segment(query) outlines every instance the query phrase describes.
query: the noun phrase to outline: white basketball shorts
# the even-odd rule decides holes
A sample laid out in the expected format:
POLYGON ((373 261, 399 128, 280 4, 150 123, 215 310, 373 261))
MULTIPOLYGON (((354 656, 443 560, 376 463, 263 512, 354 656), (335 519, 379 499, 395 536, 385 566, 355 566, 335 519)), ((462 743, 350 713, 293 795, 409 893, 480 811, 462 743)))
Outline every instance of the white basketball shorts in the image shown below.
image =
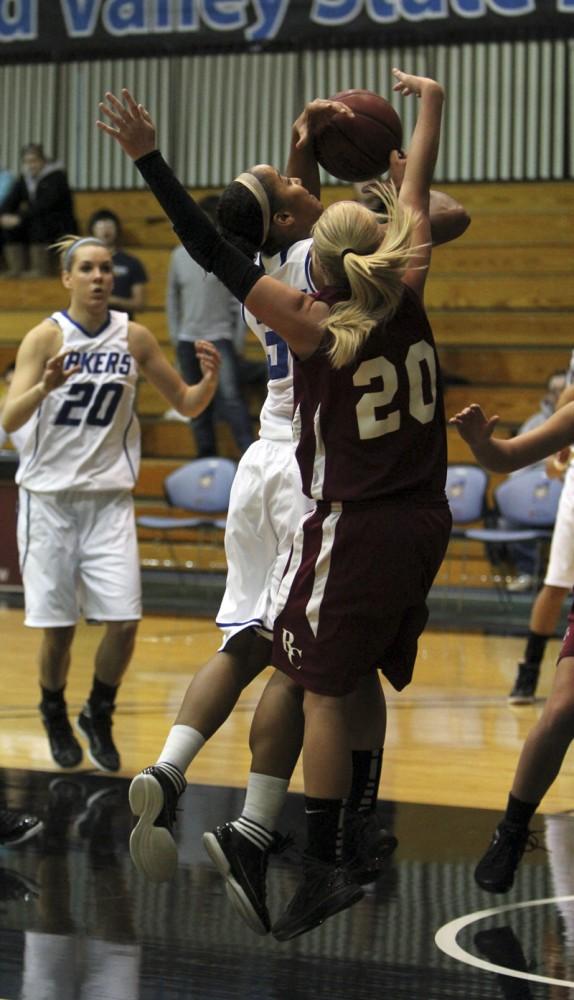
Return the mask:
POLYGON ((545 585, 569 589, 574 586, 574 469, 571 465, 566 473, 563 489, 560 498, 552 538, 548 564, 544 581, 545 585))
POLYGON ((141 583, 132 494, 128 491, 33 493, 21 488, 18 521, 18 549, 25 596, 25 624, 32 627, 60 627, 74 625, 81 616, 90 621, 99 622, 136 620, 141 618, 141 583))
POLYGON ((232 487, 225 536, 227 567, 226 590, 215 622, 224 632, 224 645, 233 635, 249 626, 256 627, 271 639, 275 614, 274 607, 278 589, 289 554, 294 533, 300 520, 315 504, 302 494, 300 473, 294 457, 294 446, 290 440, 278 441, 260 439, 253 443, 241 458, 232 487))

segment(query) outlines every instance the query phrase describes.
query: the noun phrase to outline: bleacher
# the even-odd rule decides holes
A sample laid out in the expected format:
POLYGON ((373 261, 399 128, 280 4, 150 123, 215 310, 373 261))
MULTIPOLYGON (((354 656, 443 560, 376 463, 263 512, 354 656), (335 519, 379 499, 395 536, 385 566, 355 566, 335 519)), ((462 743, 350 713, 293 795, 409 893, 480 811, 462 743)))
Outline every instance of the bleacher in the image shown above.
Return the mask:
MULTIPOLYGON (((425 299, 445 373, 467 379, 470 384, 448 387, 445 402, 448 416, 470 400, 480 402, 488 413, 500 413, 500 433, 510 434, 537 409, 550 371, 566 368, 573 345, 574 291, 574 191, 570 183, 525 183, 447 185, 443 188, 464 204, 473 220, 464 237, 435 251, 425 299)), ((146 307, 136 318, 153 330, 169 358, 173 359, 164 309, 167 268, 176 238, 149 191, 119 191, 115 192, 81 192, 76 195, 77 213, 84 233, 88 217, 99 207, 109 207, 119 214, 125 230, 125 249, 140 256, 149 275, 146 307)), ((161 483, 168 472, 194 455, 194 442, 186 423, 162 419, 167 405, 152 387, 142 382, 138 402, 144 455, 136 493, 137 510, 148 513, 165 510, 161 483)), ((0 281, 0 365, 2 369, 13 358, 24 333, 67 299, 58 279, 0 281)), ((225 568, 221 538, 217 551, 184 530, 173 539, 178 561, 202 568, 225 568)), ((174 553, 142 528, 140 537, 143 565, 169 565, 174 553)), ((465 553, 465 582, 489 586, 490 568, 479 545, 470 557, 465 553)), ((461 542, 453 541, 439 581, 461 582, 461 542)), ((472 456, 454 429, 448 429, 449 462, 469 461, 472 456)), ((236 459, 237 454, 226 426, 218 428, 220 453, 236 459)), ((257 339, 248 335, 245 354, 252 359, 263 358, 257 339)), ((347 187, 326 188, 325 203, 350 195, 347 187)), ((250 395, 249 404, 255 428, 262 399, 256 392, 250 395)), ((492 475, 491 488, 501 479, 492 475)))

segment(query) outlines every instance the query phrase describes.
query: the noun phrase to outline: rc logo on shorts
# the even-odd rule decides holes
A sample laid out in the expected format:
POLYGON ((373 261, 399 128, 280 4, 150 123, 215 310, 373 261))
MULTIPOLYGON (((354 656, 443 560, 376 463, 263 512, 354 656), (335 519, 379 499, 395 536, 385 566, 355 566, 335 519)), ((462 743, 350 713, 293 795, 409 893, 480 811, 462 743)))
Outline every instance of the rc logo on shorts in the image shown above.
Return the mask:
POLYGON ((295 637, 293 633, 284 628, 282 630, 282 645, 288 657, 290 665, 300 671, 302 664, 295 662, 297 658, 301 661, 302 655, 302 650, 294 645, 295 637))

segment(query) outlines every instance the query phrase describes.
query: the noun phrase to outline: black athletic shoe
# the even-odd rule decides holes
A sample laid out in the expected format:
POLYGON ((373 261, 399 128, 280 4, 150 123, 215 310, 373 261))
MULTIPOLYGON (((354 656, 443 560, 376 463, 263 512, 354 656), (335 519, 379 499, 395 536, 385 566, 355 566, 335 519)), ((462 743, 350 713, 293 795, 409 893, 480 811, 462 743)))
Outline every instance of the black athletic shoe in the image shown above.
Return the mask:
POLYGON ((40 888, 37 882, 21 874, 21 873, 4 868, 0 868, 0 900, 5 901, 14 901, 21 900, 28 901, 38 897, 40 893, 40 888))
POLYGON ((515 872, 526 849, 533 850, 540 846, 536 836, 527 829, 503 820, 496 829, 489 847, 477 866, 474 874, 475 880, 480 887, 490 892, 499 893, 507 892, 513 885, 515 872))
POLYGON ((392 854, 398 845, 398 840, 394 835, 381 826, 376 812, 370 813, 348 813, 347 821, 349 825, 346 867, 354 881, 360 885, 364 885, 374 882, 382 874, 384 863, 392 854))
POLYGON ((51 754, 55 762, 62 768, 74 768, 82 761, 82 749, 73 732, 67 713, 65 705, 42 702, 39 706, 43 723, 48 736, 51 754))
POLYGON ((185 778, 175 766, 163 764, 146 768, 132 780, 129 790, 129 801, 132 814, 139 819, 131 834, 130 841, 130 853, 135 866, 141 873, 154 882, 161 882, 172 878, 177 868, 178 857, 176 844, 173 835, 178 801, 186 786, 185 778))
POLYGON ((87 701, 77 720, 77 726, 80 731, 88 740, 88 755, 90 759, 99 769, 110 772, 117 772, 120 767, 120 757, 112 738, 112 716, 114 709, 114 705, 104 704, 95 710, 87 701))
POLYGON ((351 906, 363 898, 363 890, 352 878, 345 867, 328 864, 304 855, 303 860, 303 879, 284 913, 274 925, 272 931, 275 938, 280 941, 286 941, 296 937, 320 925, 329 917, 351 906))
POLYGON ((31 814, 11 810, 3 807, 0 811, 0 846, 13 846, 29 839, 33 837, 43 829, 43 823, 39 818, 31 814))
POLYGON ((540 670, 539 665, 522 662, 518 664, 518 671, 513 687, 508 696, 508 702, 511 704, 532 704, 535 700, 535 696, 540 670))
POLYGON ((273 842, 263 850, 237 830, 230 822, 203 835, 203 844, 213 863, 225 881, 226 894, 237 912, 253 931, 262 935, 267 934, 272 927, 266 903, 266 874, 270 855, 280 853, 290 846, 292 839, 273 832, 273 842))

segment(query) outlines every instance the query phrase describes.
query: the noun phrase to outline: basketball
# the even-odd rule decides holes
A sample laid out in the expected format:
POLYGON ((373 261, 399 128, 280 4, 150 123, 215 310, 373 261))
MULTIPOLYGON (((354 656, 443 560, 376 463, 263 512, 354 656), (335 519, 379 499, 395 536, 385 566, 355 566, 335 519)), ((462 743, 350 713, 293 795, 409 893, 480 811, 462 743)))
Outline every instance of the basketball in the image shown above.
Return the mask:
POLYGON ((352 89, 335 94, 329 100, 342 102, 354 112, 353 118, 338 114, 333 119, 314 139, 315 156, 319 164, 332 176, 348 182, 360 182, 374 178, 388 169, 391 151, 402 147, 402 126, 399 116, 388 100, 371 91, 363 89, 352 89))

